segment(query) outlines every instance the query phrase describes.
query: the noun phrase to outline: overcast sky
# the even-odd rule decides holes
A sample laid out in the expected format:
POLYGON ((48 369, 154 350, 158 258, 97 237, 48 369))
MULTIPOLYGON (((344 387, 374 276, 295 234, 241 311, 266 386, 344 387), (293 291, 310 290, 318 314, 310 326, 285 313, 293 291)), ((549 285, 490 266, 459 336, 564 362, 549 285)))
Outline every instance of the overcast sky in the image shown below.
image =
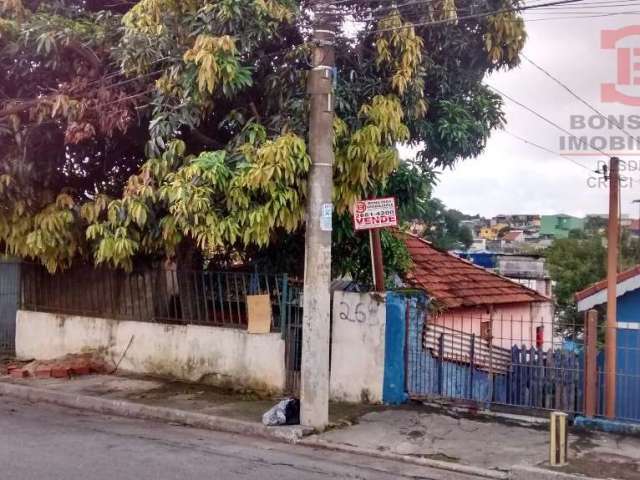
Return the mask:
MULTIPOLYGON (((479 213, 487 217, 503 213, 566 213, 576 215, 607 212, 607 189, 589 186, 597 176, 565 159, 527 144, 503 131, 498 131, 493 134, 483 155, 458 164, 453 171, 444 171, 434 193, 450 208, 455 208, 469 214, 479 213)), ((631 107, 617 103, 606 103, 601 100, 600 85, 605 82, 615 82, 617 78, 617 52, 600 48, 601 31, 640 24, 640 7, 632 0, 618 0, 605 6, 603 0, 585 0, 574 7, 567 5, 562 7, 564 14, 544 12, 526 14, 528 38, 524 54, 573 89, 576 93, 605 114, 622 115, 640 114, 640 107, 631 107), (616 16, 576 19, 575 15, 591 12, 595 15, 607 12, 634 12, 616 16)), ((492 75, 486 82, 571 131, 570 115, 596 115, 524 59, 518 69, 492 75)), ((556 152, 561 150, 560 137, 566 135, 505 98, 508 131, 556 152)), ((638 217, 638 207, 630 202, 640 196, 640 155, 620 158, 637 161, 639 166, 628 174, 633 180, 622 191, 622 212, 638 217)), ((573 158, 593 171, 604 156, 578 156, 573 158)), ((625 136, 614 128, 596 131, 587 129, 578 131, 578 135, 625 136)), ((620 41, 617 45, 640 48, 640 34, 620 41)), ((629 95, 640 96, 640 86, 618 87, 629 95)), ((640 129, 627 126, 627 132, 640 137, 640 129)), ((634 61, 640 62, 640 55, 634 61)))

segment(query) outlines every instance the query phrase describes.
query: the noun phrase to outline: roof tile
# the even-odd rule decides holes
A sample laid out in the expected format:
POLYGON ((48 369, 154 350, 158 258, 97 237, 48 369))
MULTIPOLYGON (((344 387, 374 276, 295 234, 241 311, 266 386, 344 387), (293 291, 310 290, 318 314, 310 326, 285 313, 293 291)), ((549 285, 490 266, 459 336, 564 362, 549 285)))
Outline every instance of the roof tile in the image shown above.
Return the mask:
POLYGON ((413 269, 406 275, 406 279, 412 286, 422 288, 431 296, 447 307, 452 308, 460 306, 473 306, 512 303, 549 301, 549 299, 537 292, 507 278, 496 274, 447 252, 437 249, 429 242, 411 234, 398 232, 397 235, 404 240, 414 264, 413 269))

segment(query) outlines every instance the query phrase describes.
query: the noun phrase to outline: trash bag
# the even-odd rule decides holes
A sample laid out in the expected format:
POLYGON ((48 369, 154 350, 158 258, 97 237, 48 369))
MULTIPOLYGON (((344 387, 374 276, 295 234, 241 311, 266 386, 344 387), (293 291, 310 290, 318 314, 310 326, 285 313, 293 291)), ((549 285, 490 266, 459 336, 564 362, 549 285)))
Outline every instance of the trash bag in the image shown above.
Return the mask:
POLYGON ((269 410, 263 414, 262 423, 266 426, 291 425, 298 424, 300 423, 300 401, 295 398, 285 398, 269 410))

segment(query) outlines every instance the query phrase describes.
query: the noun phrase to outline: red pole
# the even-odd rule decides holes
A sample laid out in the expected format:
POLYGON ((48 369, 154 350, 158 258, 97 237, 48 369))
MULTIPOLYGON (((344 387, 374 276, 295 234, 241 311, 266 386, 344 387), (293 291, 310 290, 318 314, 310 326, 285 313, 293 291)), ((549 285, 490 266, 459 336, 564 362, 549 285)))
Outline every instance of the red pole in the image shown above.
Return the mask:
POLYGON ((613 156, 610 161, 609 177, 609 207, 608 230, 608 240, 607 251, 608 255, 607 272, 607 312, 605 342, 605 416, 611 419, 615 418, 616 396, 616 377, 617 371, 616 367, 617 317, 617 282, 618 260, 619 226, 619 159, 613 156))
POLYGON ((584 400, 585 416, 592 417, 596 416, 597 402, 597 310, 589 310, 585 315, 584 338, 585 359, 584 384, 584 400))

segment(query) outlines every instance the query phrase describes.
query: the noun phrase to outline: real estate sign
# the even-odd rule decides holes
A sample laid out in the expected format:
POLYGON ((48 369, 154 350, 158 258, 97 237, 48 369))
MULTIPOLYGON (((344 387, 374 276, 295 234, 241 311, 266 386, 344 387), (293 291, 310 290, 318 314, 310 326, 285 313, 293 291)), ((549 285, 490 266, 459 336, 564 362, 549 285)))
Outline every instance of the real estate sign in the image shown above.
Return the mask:
POLYGON ((386 197, 359 201, 356 203, 354 209, 354 227, 356 231, 373 229, 397 226, 397 219, 395 197, 386 197))

